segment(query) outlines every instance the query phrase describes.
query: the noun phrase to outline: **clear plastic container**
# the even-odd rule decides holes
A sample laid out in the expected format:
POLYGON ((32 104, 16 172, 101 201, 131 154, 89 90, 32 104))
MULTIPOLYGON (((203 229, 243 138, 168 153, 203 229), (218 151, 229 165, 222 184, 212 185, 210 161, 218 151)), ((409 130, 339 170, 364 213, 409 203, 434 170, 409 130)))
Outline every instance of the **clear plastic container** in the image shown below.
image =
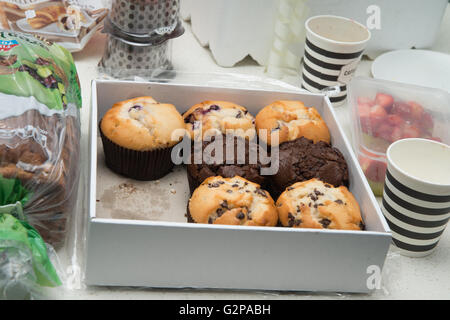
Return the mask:
POLYGON ((450 145, 450 94, 443 90, 424 87, 377 79, 361 77, 354 77, 349 86, 348 101, 352 126, 353 146, 363 171, 375 195, 382 196, 386 167, 386 151, 390 144, 398 140, 406 138, 420 138, 433 139, 450 145))

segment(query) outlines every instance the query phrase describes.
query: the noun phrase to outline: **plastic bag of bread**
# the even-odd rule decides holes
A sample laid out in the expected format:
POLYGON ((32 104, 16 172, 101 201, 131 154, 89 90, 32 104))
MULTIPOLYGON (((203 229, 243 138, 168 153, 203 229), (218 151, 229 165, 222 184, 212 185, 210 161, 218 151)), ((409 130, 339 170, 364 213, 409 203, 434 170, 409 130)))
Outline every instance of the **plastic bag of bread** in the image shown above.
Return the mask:
POLYGON ((17 179, 29 194, 23 208, 27 221, 40 232, 45 241, 57 248, 61 246, 65 237, 67 225, 74 207, 79 179, 79 149, 80 131, 79 108, 81 108, 81 93, 76 70, 71 54, 59 45, 29 35, 0 30, 0 179, 17 179))
POLYGON ((108 12, 109 0, 0 0, 0 28, 39 35, 59 44, 71 51, 77 51, 82 50, 91 37, 100 26, 108 12))

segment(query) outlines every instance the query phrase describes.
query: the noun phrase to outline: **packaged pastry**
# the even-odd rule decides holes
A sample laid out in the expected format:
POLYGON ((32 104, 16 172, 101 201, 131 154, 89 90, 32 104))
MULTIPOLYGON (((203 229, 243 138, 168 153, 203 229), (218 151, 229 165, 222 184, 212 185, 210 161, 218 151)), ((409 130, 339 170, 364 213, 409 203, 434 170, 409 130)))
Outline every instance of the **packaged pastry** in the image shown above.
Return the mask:
POLYGON ((0 28, 39 35, 59 44, 71 51, 77 51, 82 50, 91 37, 100 26, 107 15, 108 11, 104 0, 74 0, 70 1, 58 0, 0 0, 0 28))
POLYGON ((314 228, 319 229, 362 230, 366 229, 362 219, 359 205, 351 192, 344 186, 336 187, 317 179, 310 180, 296 183, 286 189, 278 199, 276 204, 280 219, 281 224, 286 227, 314 228))
MULTIPOLYGON (((45 241, 57 247, 63 243, 67 225, 74 207, 78 187, 79 171, 80 130, 79 111, 81 107, 81 93, 76 70, 71 54, 59 45, 39 39, 33 36, 9 31, 0 31, 0 117, 0 179, 16 179, 30 195, 22 207, 28 222, 40 232, 45 241)), ((13 189, 11 195, 21 189, 13 189)))
POLYGON ((117 102, 108 110, 100 122, 100 132, 103 144, 106 165, 116 173, 138 180, 156 180, 166 175, 174 166, 171 157, 172 148, 179 142, 183 136, 175 134, 177 130, 184 132, 184 123, 182 117, 173 105, 156 102, 152 97, 146 96, 117 102))
POLYGON ((187 216, 189 222, 215 224, 235 225, 258 226, 275 226, 278 221, 278 214, 273 200, 268 192, 264 190, 257 184, 238 176, 231 178, 225 178, 217 176, 208 178, 195 190, 188 204, 188 209, 187 216))

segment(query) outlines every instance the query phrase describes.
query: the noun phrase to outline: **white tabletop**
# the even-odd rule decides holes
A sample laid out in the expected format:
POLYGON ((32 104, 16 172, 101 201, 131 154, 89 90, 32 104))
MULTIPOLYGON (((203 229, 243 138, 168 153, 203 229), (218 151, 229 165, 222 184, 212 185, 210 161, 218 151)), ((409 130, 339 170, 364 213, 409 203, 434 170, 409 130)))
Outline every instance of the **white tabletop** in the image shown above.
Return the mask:
MULTIPOLYGON (((55 298, 74 299, 256 299, 260 300, 265 299, 450 299, 450 227, 443 234, 437 249, 430 255, 423 258, 410 258, 399 255, 391 246, 383 271, 382 288, 368 295, 350 294, 275 293, 271 292, 237 291, 156 289, 104 287, 95 287, 83 286, 79 289, 59 291, 55 298)), ((192 32, 189 24, 185 24, 186 31, 184 35, 174 40, 172 47, 174 68, 183 72, 204 73, 237 73, 253 75, 266 78, 264 67, 259 66, 251 58, 247 58, 232 68, 222 68, 216 64, 209 50, 200 46, 192 32)), ((102 55, 106 40, 103 34, 97 33, 82 52, 75 53, 74 57, 82 86, 83 99, 82 118, 82 143, 87 147, 91 81, 99 76, 98 72, 96 67, 102 55)), ((450 53, 450 4, 446 11, 439 36, 432 50, 450 53)), ((350 135, 347 113, 347 105, 336 108, 337 115, 343 126, 347 135, 350 135)), ((358 68, 356 74, 370 76, 371 61, 363 59, 358 68)), ((282 80, 297 87, 301 81, 297 77, 286 76, 282 80)), ((87 166, 86 159, 81 165, 87 166)))

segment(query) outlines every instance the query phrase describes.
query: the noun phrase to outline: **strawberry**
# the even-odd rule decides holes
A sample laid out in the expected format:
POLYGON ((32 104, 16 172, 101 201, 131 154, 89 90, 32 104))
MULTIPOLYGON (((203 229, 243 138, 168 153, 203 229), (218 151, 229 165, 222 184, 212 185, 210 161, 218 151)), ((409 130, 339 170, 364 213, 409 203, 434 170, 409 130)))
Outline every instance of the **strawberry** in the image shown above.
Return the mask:
POLYGON ((403 102, 395 102, 393 105, 391 112, 393 114, 400 116, 402 119, 406 120, 410 120, 411 118, 411 106, 403 102))
POLYGON ((383 107, 379 105, 374 105, 370 110, 370 117, 372 128, 374 131, 376 129, 378 125, 385 121, 388 114, 387 113, 384 107, 383 107))
POLYGON ((368 133, 370 132, 370 106, 367 104, 359 104, 358 107, 358 112, 360 119, 361 128, 363 132, 368 133))
POLYGON ((381 106, 384 108, 389 110, 392 106, 394 102, 394 98, 390 95, 383 93, 377 93, 376 97, 375 98, 375 102, 376 104, 381 106))
POLYGON ((377 137, 381 138, 387 141, 391 141, 391 137, 393 130, 394 132, 395 127, 386 122, 384 122, 379 124, 374 133, 374 136, 377 137))
POLYGON ((387 166, 385 162, 377 160, 374 160, 360 155, 359 160, 360 164, 363 171, 367 179, 368 179, 375 182, 384 182, 385 175, 387 166))
POLYGON ((432 117, 429 113, 425 112, 422 115, 422 116, 416 123, 419 128, 425 133, 431 132, 434 126, 434 122, 432 117))
POLYGON ((395 127, 391 134, 390 140, 388 141, 393 142, 394 142, 402 138, 403 134, 403 128, 401 127, 395 127))
POLYGON ((424 108, 419 104, 413 101, 408 101, 407 104, 411 107, 410 112, 411 119, 416 120, 420 120, 422 117, 424 113, 424 108))
POLYGON ((395 114, 390 114, 387 116, 387 120, 389 124, 395 127, 401 127, 405 124, 405 120, 402 119, 399 115, 395 114))
POLYGON ((403 128, 402 138, 416 138, 420 137, 420 130, 415 126, 410 124, 406 124, 403 128))
POLYGON ((357 100, 358 105, 369 105, 370 107, 374 105, 375 103, 375 101, 367 97, 358 97, 357 100))

